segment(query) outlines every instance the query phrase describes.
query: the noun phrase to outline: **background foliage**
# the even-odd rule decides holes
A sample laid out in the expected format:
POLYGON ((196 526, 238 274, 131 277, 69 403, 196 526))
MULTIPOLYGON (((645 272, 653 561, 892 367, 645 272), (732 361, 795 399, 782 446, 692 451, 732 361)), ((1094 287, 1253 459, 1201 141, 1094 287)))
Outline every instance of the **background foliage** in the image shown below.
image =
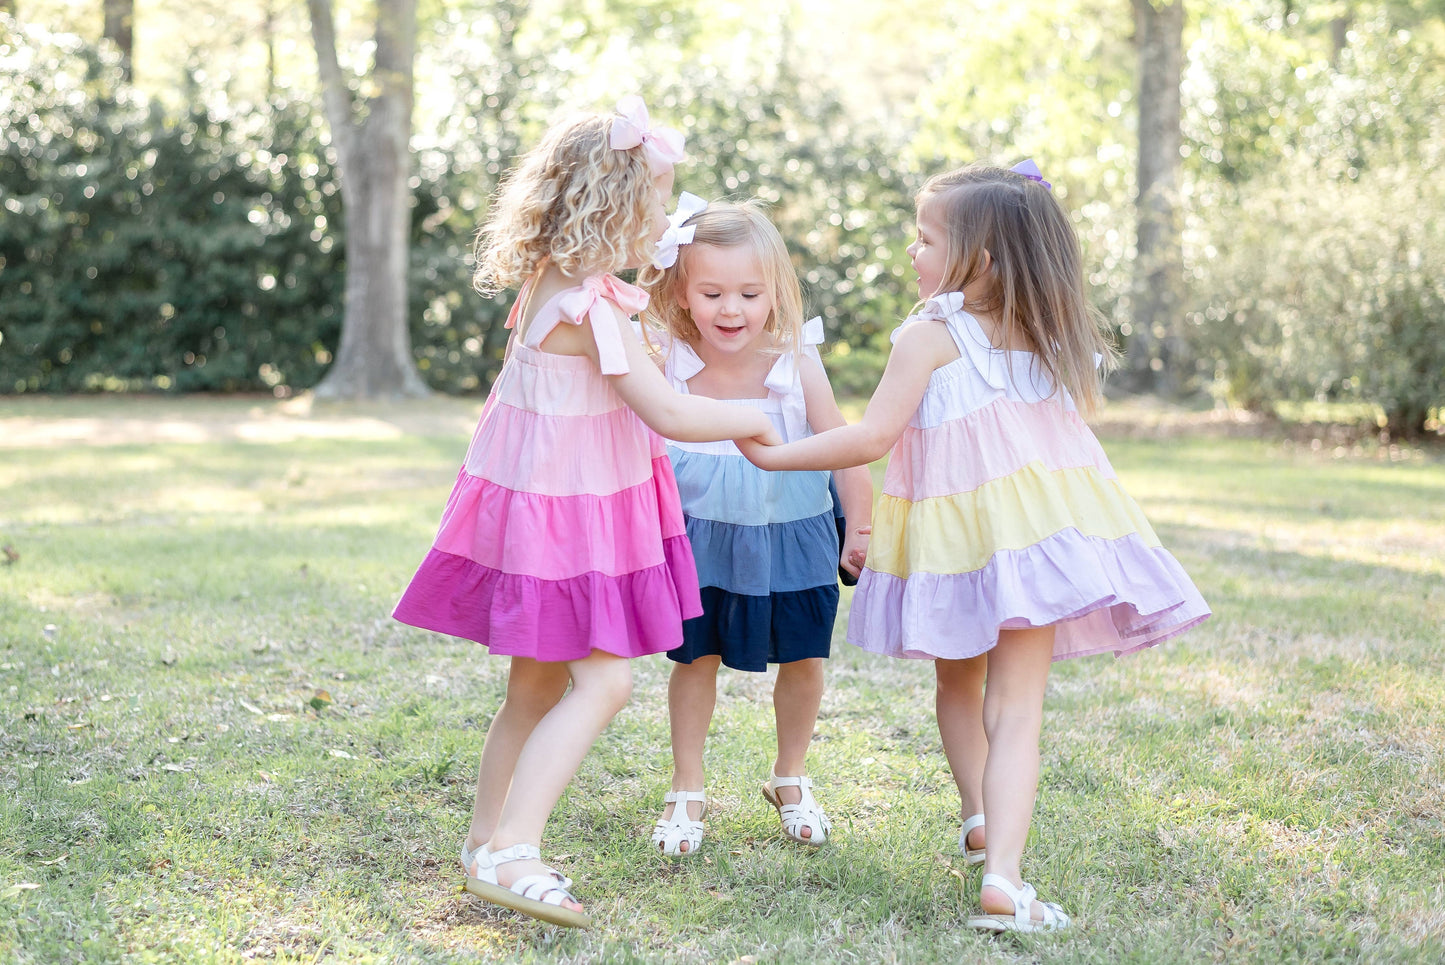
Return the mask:
MULTIPOLYGON (((1086 248, 1092 296, 1130 349, 1133 222, 1134 66, 1129 5, 1121 0, 1037 0, 1024 4, 741 2, 722 6, 689 0, 437 0, 425 5, 418 79, 411 326, 418 363, 431 386, 451 393, 483 391, 501 357, 503 305, 470 292, 468 250, 498 176, 562 108, 604 108, 623 92, 642 91, 659 119, 686 129, 691 159, 678 184, 707 197, 764 197, 792 246, 814 310, 825 317, 840 389, 869 392, 886 354, 886 335, 914 299, 905 257, 913 192, 928 174, 965 161, 1037 158, 1074 214, 1086 248)), ((139 4, 135 86, 122 85, 107 52, 92 47, 98 26, 58 0, 31 0, 0 28, 0 393, 121 389, 295 391, 316 383, 335 349, 346 235, 316 105, 305 17, 284 4, 259 25, 256 10, 195 0, 204 28, 169 37, 186 56, 159 56, 163 18, 180 10, 176 0, 139 4)), ((1444 4, 1243 2, 1191 2, 1184 98, 1185 309, 1177 383, 1187 391, 1262 410, 1284 399, 1365 402, 1397 433, 1423 430, 1445 397, 1440 229, 1445 201, 1430 179, 1445 142, 1444 4)))

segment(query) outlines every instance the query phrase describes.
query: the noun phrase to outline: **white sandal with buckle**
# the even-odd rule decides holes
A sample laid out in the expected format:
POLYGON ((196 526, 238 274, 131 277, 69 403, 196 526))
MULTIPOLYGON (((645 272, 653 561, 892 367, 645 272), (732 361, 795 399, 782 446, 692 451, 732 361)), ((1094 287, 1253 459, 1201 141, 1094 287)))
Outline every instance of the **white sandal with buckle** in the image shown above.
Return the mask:
POLYGON ((984 863, 986 848, 969 848, 967 841, 969 835, 974 829, 985 827, 985 820, 984 815, 980 813, 967 818, 963 823, 959 839, 959 850, 963 852, 968 866, 984 863))
POLYGON ((1071 920, 1057 903, 1038 901, 1043 911, 1040 919, 1031 918, 1031 909, 1038 896, 1032 884, 1024 883, 1021 888, 1015 888, 1007 878, 997 874, 985 873, 981 882, 981 887, 995 887, 1014 903, 1014 914, 998 914, 986 913, 967 919, 967 925, 972 928, 993 932, 1033 932, 1062 930, 1071 927, 1071 920))
POLYGON ((500 885, 496 872, 496 866, 514 861, 540 860, 540 850, 531 844, 518 844, 491 852, 484 846, 468 851, 464 840, 461 851, 464 866, 467 870, 466 890, 485 900, 552 924, 581 928, 590 927, 591 919, 585 913, 562 907, 563 901, 576 901, 569 891, 571 880, 550 867, 545 874, 526 875, 509 886, 500 885))
POLYGON ((762 784, 761 789, 764 798, 777 809, 785 836, 793 840, 816 848, 825 843, 831 828, 831 822, 811 794, 812 780, 807 777, 780 777, 773 773, 770 781, 762 784), (784 804, 777 792, 777 788, 795 786, 800 790, 800 801, 795 804, 784 804), (801 832, 806 827, 810 832, 810 837, 802 837, 801 832))
POLYGON ((706 809, 706 800, 704 791, 670 791, 664 795, 664 802, 674 804, 671 818, 658 818, 652 836, 652 842, 663 854, 673 856, 687 856, 697 853, 703 838, 704 824, 701 818, 706 809), (701 807, 699 820, 691 819, 688 812, 688 802, 698 802, 701 807), (680 848, 684 843, 688 846, 685 851, 680 848))

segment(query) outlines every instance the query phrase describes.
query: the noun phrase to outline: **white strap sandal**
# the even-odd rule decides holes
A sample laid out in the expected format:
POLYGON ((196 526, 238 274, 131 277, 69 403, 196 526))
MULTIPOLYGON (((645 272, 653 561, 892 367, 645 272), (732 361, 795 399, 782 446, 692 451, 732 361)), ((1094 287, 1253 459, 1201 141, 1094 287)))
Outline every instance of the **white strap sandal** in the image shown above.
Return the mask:
POLYGON ((987 873, 982 876, 981 887, 995 887, 1005 894, 1014 904, 1014 914, 992 914, 986 913, 967 919, 967 925, 972 928, 993 932, 1027 932, 1056 931, 1069 928, 1073 922, 1057 903, 1039 901, 1043 913, 1040 919, 1031 918, 1031 909, 1038 896, 1032 884, 1024 883, 1021 888, 1015 888, 1009 880, 998 874, 987 873))
POLYGON ((770 781, 762 784, 761 789, 764 798, 777 809, 785 836, 795 841, 814 847, 822 846, 827 840, 831 827, 831 822, 811 794, 812 780, 807 777, 780 777, 773 773, 770 781), (798 786, 801 796, 798 804, 784 804, 777 792, 778 787, 798 786), (809 837, 800 836, 805 827, 811 832, 809 837))
MULTIPOLYGON (((464 872, 468 877, 475 878, 482 877, 477 872, 477 865, 479 861, 484 867, 489 867, 493 864, 491 856, 485 844, 479 846, 475 849, 468 849, 465 837, 460 846, 460 859, 464 872)), ((572 879, 554 870, 553 874, 563 889, 570 889, 573 883, 572 879)))
POLYGON ((673 856, 690 856, 697 852, 703 840, 704 826, 701 816, 706 811, 706 800, 704 791, 684 791, 667 792, 664 796, 664 802, 674 804, 671 818, 659 818, 652 834, 652 842, 663 854, 673 856), (689 801, 701 804, 700 817, 697 821, 690 818, 688 810, 689 801), (683 843, 687 843, 687 851, 679 850, 683 843))
POLYGON ((500 885, 496 872, 497 865, 524 860, 540 860, 540 850, 533 845, 519 844, 489 852, 484 846, 468 852, 464 842, 462 848, 463 864, 468 867, 466 890, 485 900, 546 922, 568 927, 587 928, 591 923, 590 915, 561 906, 564 901, 577 901, 567 890, 571 883, 569 879, 549 867, 547 873, 523 876, 509 887, 500 885))
POLYGON ((985 827, 985 819, 982 813, 968 817, 963 823, 959 839, 959 850, 964 853, 967 865, 974 865, 983 863, 985 859, 985 848, 972 848, 968 846, 967 840, 972 830, 985 827))

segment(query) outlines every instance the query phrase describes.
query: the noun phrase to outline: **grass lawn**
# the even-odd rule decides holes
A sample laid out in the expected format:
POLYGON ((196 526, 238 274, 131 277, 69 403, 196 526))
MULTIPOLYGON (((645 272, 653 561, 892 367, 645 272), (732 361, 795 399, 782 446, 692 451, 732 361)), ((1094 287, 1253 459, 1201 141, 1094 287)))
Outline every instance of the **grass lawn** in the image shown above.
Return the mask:
POLYGON ((1025 874, 1080 923, 1071 935, 1023 939, 979 937, 962 926, 977 901, 978 877, 957 854, 958 806, 932 717, 932 667, 864 654, 838 640, 809 766, 835 825, 834 843, 814 853, 788 842, 757 788, 771 761, 770 678, 724 672, 710 746, 708 838, 695 860, 661 860, 647 843, 669 776, 664 657, 634 661, 635 697, 596 745, 552 819, 543 854, 568 872, 597 925, 587 933, 553 929, 491 907, 464 893, 454 852, 467 823, 481 738, 503 691, 505 665, 472 644, 396 625, 388 611, 428 545, 479 405, 455 400, 313 410, 257 400, 8 400, 0 404, 0 683, 0 962, 618 962, 762 963, 1439 961, 1445 958, 1445 579, 1445 454, 1437 450, 1346 448, 1152 422, 1144 415, 1113 411, 1103 440, 1121 475, 1217 613, 1202 629, 1128 659, 1088 658, 1055 665, 1046 706, 1042 782, 1025 874))

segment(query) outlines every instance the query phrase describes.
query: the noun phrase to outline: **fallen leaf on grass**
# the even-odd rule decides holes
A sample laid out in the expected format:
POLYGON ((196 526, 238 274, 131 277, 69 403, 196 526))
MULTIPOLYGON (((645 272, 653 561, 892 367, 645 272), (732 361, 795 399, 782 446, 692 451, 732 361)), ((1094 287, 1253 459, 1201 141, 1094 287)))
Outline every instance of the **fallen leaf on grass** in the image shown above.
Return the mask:
POLYGON ((334 749, 330 749, 329 752, 330 756, 343 759, 354 759, 352 755, 344 750, 334 749))
POLYGON ((59 864, 62 864, 68 860, 68 853, 62 855, 55 859, 47 861, 41 861, 37 863, 42 866, 51 866, 59 864))
POLYGON ((239 700, 239 702, 242 707, 248 711, 258 715, 262 715, 265 713, 260 708, 243 699, 239 700))
POLYGON ((0 897, 7 898, 13 898, 25 891, 37 889, 41 887, 39 883, 20 882, 12 885, 6 888, 4 892, 0 892, 0 897))
POLYGON ((12 565, 20 560, 20 554, 12 546, 8 544, 0 548, 0 552, 3 552, 4 558, 4 565, 12 565))

